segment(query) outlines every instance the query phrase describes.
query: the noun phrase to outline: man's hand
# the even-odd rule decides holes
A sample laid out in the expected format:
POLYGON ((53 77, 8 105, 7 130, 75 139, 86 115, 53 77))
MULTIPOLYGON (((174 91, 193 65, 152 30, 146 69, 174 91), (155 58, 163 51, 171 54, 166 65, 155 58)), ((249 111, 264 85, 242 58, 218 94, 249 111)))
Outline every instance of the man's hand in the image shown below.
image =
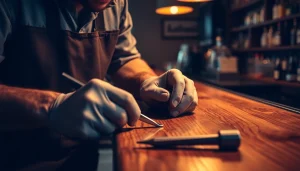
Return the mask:
POLYGON ((93 79, 83 87, 74 93, 65 94, 61 94, 51 108, 49 115, 50 126, 59 132, 71 138, 88 139, 97 139, 102 135, 109 134, 115 131, 115 128, 122 127, 128 123, 129 125, 133 126, 139 118, 141 111, 137 103, 131 94, 123 90, 113 86, 108 83, 97 79, 93 79))
POLYGON ((190 112, 194 111, 198 103, 198 97, 196 89, 194 85, 193 81, 183 75, 178 69, 172 69, 157 77, 151 77, 147 79, 142 83, 140 91, 140 96, 146 103, 150 104, 154 102, 165 102, 169 101, 169 106, 170 114, 175 117, 183 113, 190 112), (171 92, 167 91, 168 87, 171 87, 171 92))

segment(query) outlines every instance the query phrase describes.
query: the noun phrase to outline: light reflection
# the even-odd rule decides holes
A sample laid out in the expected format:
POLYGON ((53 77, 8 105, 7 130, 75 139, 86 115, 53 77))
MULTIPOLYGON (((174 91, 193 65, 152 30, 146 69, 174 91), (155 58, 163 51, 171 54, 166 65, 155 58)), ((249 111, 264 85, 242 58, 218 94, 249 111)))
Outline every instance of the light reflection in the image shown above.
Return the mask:
POLYGON ((176 6, 172 6, 170 9, 171 14, 177 14, 178 12, 178 7, 176 6))

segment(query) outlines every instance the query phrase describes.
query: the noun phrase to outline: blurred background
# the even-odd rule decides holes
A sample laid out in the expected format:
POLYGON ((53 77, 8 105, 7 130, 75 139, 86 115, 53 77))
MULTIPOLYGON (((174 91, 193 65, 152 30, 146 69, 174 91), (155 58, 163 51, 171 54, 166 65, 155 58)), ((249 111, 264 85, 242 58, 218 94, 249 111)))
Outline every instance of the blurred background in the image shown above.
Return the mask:
POLYGON ((153 68, 165 71, 172 68, 177 68, 190 77, 201 82, 229 90, 276 105, 286 106, 290 108, 300 108, 300 0, 181 0, 182 2, 175 0, 129 0, 129 8, 134 22, 133 33, 138 41, 137 46, 143 57, 153 68))

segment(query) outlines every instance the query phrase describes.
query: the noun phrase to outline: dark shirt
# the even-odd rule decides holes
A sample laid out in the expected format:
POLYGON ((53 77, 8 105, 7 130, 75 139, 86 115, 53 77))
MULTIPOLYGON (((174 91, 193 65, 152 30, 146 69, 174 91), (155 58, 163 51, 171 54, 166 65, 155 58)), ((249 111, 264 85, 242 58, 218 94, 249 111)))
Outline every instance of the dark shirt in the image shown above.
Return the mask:
MULTIPOLYGON (((117 44, 116 45, 111 64, 114 68, 119 68, 128 61, 140 57, 140 55, 136 47, 136 40, 131 31, 133 25, 131 16, 128 10, 128 0, 112 0, 110 4, 103 10, 104 22, 104 31, 120 30, 117 44)), ((4 47, 6 42, 10 37, 11 34, 14 34, 14 30, 17 25, 16 21, 21 22, 21 25, 42 28, 46 28, 46 20, 45 9, 43 5, 43 0, 25 0, 21 1, 17 0, 0 0, 0 63, 5 59, 4 53, 5 51, 4 47), (21 8, 22 10, 21 17, 16 11, 21 8)), ((98 15, 98 12, 91 12, 84 9, 79 15, 76 11, 75 6, 71 0, 54 0, 59 10, 61 30, 65 30, 80 33, 88 33, 93 32, 95 24, 94 23, 98 15)))

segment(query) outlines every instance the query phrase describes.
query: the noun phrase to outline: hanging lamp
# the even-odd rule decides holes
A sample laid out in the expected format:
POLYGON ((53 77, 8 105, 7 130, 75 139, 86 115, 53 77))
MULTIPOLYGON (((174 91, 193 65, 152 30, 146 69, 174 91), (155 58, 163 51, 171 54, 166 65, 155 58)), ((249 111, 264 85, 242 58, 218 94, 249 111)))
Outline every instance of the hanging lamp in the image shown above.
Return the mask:
POLYGON ((187 14, 193 12, 193 8, 185 5, 182 4, 184 3, 179 2, 176 0, 157 0, 157 4, 156 13, 162 15, 178 15, 187 14))

